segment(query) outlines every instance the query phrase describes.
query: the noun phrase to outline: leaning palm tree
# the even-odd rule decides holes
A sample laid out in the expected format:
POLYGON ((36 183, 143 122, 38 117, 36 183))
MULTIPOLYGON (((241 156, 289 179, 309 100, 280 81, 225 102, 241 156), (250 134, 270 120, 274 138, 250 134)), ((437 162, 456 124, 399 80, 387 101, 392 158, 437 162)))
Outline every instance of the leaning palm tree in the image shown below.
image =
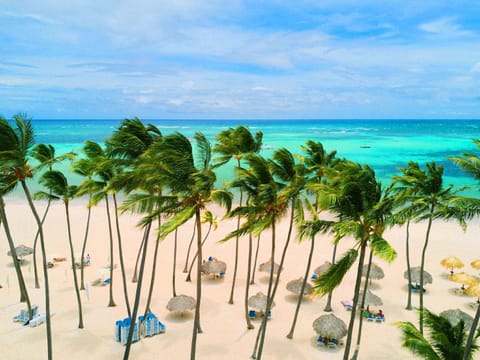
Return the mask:
MULTIPOLYGON (((236 129, 230 128, 220 132, 216 137, 217 143, 212 151, 219 153, 221 156, 214 160, 217 162, 216 166, 219 166, 228 162, 233 158, 237 161, 237 167, 240 167, 242 158, 247 154, 254 153, 258 153, 261 149, 263 134, 262 132, 257 132, 254 137, 248 128, 240 125, 235 128, 236 129)), ((235 256, 231 290, 230 293, 229 304, 234 304, 234 293, 237 275, 239 251, 239 236, 235 236, 235 256)), ((240 187, 239 202, 239 206, 242 206, 243 202, 243 192, 240 187)), ((240 215, 237 218, 237 231, 240 227, 240 215)))
POLYGON ((47 349, 48 359, 51 360, 53 355, 51 324, 50 299, 47 260, 43 230, 41 219, 35 206, 27 183, 27 179, 32 178, 33 174, 32 168, 28 162, 28 158, 30 150, 34 143, 34 132, 31 122, 25 114, 14 115, 15 128, 11 123, 0 117, 0 163, 9 176, 13 176, 16 183, 20 183, 39 230, 40 236, 40 244, 42 255, 42 261, 44 280, 46 323, 47 349))
MULTIPOLYGON (((78 328, 84 328, 83 321, 82 305, 79 288, 76 269, 74 251, 71 230, 70 211, 69 207, 70 201, 76 193, 77 187, 73 185, 69 185, 67 180, 63 173, 59 171, 48 171, 41 176, 40 183, 48 189, 48 192, 42 191, 35 193, 35 199, 46 199, 56 201, 56 200, 63 201, 65 207, 65 211, 67 227, 67 231, 70 250, 74 287, 75 290, 79 317, 78 322, 78 328)), ((79 266, 83 267, 83 262, 81 262, 79 266)))
MULTIPOLYGON (((402 346, 408 349, 415 356, 423 359, 432 360, 446 360, 461 359, 470 360, 478 350, 478 344, 473 344, 469 350, 466 357, 463 357, 466 349, 466 332, 464 320, 462 319, 455 325, 449 322, 446 318, 424 309, 424 314, 419 318, 424 318, 425 327, 428 329, 428 337, 425 337, 413 323, 409 322, 398 322, 396 325, 402 330, 402 346)), ((475 340, 480 336, 480 328, 476 335, 475 340)))
POLYGON ((342 258, 334 264, 318 279, 315 290, 323 295, 333 290, 342 280, 344 276, 358 258, 358 263, 351 316, 348 329, 344 355, 344 360, 348 360, 353 334, 353 329, 356 318, 356 311, 359 301, 362 270, 364 263, 367 246, 371 245, 376 254, 385 260, 392 261, 397 254, 383 237, 386 220, 391 211, 392 205, 391 199, 385 197, 385 193, 376 179, 374 171, 368 166, 363 166, 346 160, 338 163, 334 168, 326 170, 327 183, 318 185, 318 190, 321 194, 321 208, 327 209, 336 215, 339 220, 331 227, 336 236, 336 242, 348 235, 354 237, 356 241, 354 247, 346 252, 342 258))
MULTIPOLYGON (((71 152, 58 156, 55 155, 55 149, 53 145, 49 144, 36 144, 30 153, 30 156, 39 162, 39 166, 36 166, 35 170, 40 170, 46 167, 51 171, 53 170, 53 165, 66 159, 73 160, 75 154, 71 152)), ((33 248, 33 257, 35 288, 40 288, 39 282, 37 265, 36 256, 36 250, 39 236, 39 232, 37 231, 34 241, 33 248)), ((51 203, 50 199, 47 199, 47 204, 45 208, 44 212, 41 218, 41 223, 43 225, 50 208, 51 203)))
POLYGON ((3 225, 9 247, 10 252, 19 284, 20 298, 20 302, 26 302, 30 320, 32 317, 31 302, 20 265, 16 254, 15 245, 10 230, 5 206, 4 197, 6 195, 14 189, 16 184, 16 178, 6 169, 0 168, 0 221, 3 225))
MULTIPOLYGON (((161 240, 190 219, 194 218, 197 237, 197 249, 198 255, 196 281, 196 301, 191 350, 191 359, 195 359, 196 353, 197 334, 202 331, 200 324, 201 285, 202 241, 202 231, 201 222, 202 212, 210 201, 215 201, 226 206, 229 211, 231 203, 231 194, 223 190, 215 189, 216 177, 211 165, 211 148, 209 142, 202 133, 196 133, 194 137, 197 148, 197 154, 195 158, 191 143, 185 136, 179 133, 175 133, 164 137, 162 142, 156 143, 152 148, 152 154, 157 154, 158 166, 164 170, 163 180, 165 185, 171 190, 169 195, 160 197, 158 211, 150 213, 150 217, 156 216, 159 211, 171 216, 159 227, 159 233, 161 240)), ((124 359, 128 358, 129 348, 127 347, 125 352, 124 359)), ((135 304, 132 316, 134 316, 137 304, 135 304)))

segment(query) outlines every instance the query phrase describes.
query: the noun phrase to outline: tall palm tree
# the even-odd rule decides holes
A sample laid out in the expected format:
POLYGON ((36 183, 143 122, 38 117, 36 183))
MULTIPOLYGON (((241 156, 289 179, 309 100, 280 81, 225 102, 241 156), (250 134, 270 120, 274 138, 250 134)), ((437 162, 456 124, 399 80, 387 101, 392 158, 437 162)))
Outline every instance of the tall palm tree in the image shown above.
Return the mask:
MULTIPOLYGON (((50 191, 46 192, 39 191, 35 194, 35 198, 40 199, 47 199, 55 201, 59 200, 64 202, 67 226, 67 230, 70 252, 74 286, 76 297, 79 317, 78 324, 78 328, 84 328, 83 319, 82 306, 78 282, 75 262, 74 249, 72 238, 71 229, 70 211, 69 207, 70 201, 74 196, 77 190, 77 187, 73 185, 69 185, 67 179, 61 171, 48 171, 42 175, 39 183, 43 185, 50 191)), ((84 263, 79 263, 82 268, 84 263)))
POLYGON ((380 184, 376 180, 374 171, 369 167, 350 162, 345 160, 337 164, 335 168, 327 169, 326 175, 328 183, 319 185, 318 189, 321 193, 321 207, 329 210, 338 217, 338 221, 333 225, 332 229, 336 235, 336 241, 346 236, 353 236, 356 241, 354 247, 347 251, 341 259, 330 267, 317 281, 316 290, 323 295, 333 290, 342 280, 344 276, 358 258, 356 278, 352 310, 348 329, 344 355, 344 360, 349 358, 357 307, 359 303, 359 298, 362 270, 364 263, 367 246, 371 245, 377 255, 388 261, 392 261, 397 254, 383 237, 383 233, 385 226, 386 217, 390 214, 392 203, 390 199, 386 198, 380 184))
MULTIPOLYGON (((419 186, 426 180, 426 173, 420 169, 418 163, 413 162, 409 162, 407 167, 398 167, 402 174, 393 176, 392 180, 393 186, 392 190, 395 195, 396 206, 399 210, 396 215, 397 221, 400 225, 406 223, 406 238, 405 242, 406 260, 408 279, 409 284, 411 283, 410 246, 410 223, 415 218, 414 201, 415 197, 419 190, 419 186)), ((406 309, 411 311, 412 307, 411 298, 412 300, 412 290, 410 286, 408 288, 408 296, 406 309)))
POLYGON ((29 205, 40 233, 40 243, 42 255, 42 259, 44 282, 46 322, 47 352, 48 359, 51 360, 53 356, 50 303, 50 296, 48 276, 47 258, 45 249, 45 245, 42 222, 33 201, 27 182, 28 179, 33 177, 32 167, 28 164, 28 158, 31 148, 34 144, 34 133, 32 125, 26 114, 18 114, 13 117, 15 127, 4 119, 0 119, 0 162, 3 168, 10 176, 14 177, 16 183, 20 183, 29 205))
POLYGON ((4 200, 4 196, 13 190, 16 184, 16 180, 12 173, 11 173, 5 169, 0 169, 0 223, 3 223, 3 227, 5 232, 9 248, 19 284, 20 298, 20 302, 26 302, 30 320, 32 318, 32 314, 30 298, 28 292, 18 258, 16 254, 15 245, 10 230, 4 200))
MULTIPOLYGON (((202 331, 200 324, 201 285, 202 241, 202 231, 201 222, 202 212, 210 201, 215 201, 226 206, 229 211, 231 204, 231 195, 224 190, 214 189, 216 178, 211 165, 211 150, 210 143, 203 134, 198 132, 194 137, 197 151, 195 157, 190 140, 178 132, 164 137, 162 142, 158 142, 152 146, 152 154, 157 154, 158 166, 164 170, 163 182, 170 190, 170 195, 164 196, 160 203, 159 212, 164 212, 171 216, 159 227, 159 234, 162 239, 193 217, 196 227, 198 259, 197 263, 196 302, 191 349, 191 359, 195 359, 196 351, 197 334, 202 331)), ((149 217, 156 216, 153 212, 149 217)))
MULTIPOLYGON (((219 166, 228 162, 233 158, 237 161, 237 167, 240 167, 242 158, 247 154, 254 153, 258 153, 261 149, 263 136, 263 132, 257 132, 254 137, 251 132, 246 127, 239 125, 235 129, 231 128, 220 132, 216 137, 217 144, 215 146, 213 150, 221 155, 216 161, 217 162, 216 166, 219 166)), ((235 236, 235 255, 234 266, 230 296, 228 303, 233 305, 234 301, 234 293, 237 275, 239 251, 239 236, 235 236)), ((239 202, 239 206, 242 206, 243 202, 243 192, 240 187, 239 202)), ((237 231, 240 227, 240 215, 237 218, 237 231)))
MULTIPOLYGON (((36 166, 35 170, 39 170, 47 167, 49 171, 53 170, 53 165, 66 159, 74 160, 75 154, 71 152, 56 157, 54 145, 48 144, 38 144, 35 145, 29 155, 40 163, 36 166)), ((34 239, 33 250, 34 272, 35 288, 40 288, 39 282, 37 265, 36 256, 36 251, 39 234, 38 230, 34 239)), ((43 225, 50 208, 51 203, 50 199, 47 199, 47 205, 41 218, 42 225, 43 225)))
MULTIPOLYGON (((478 345, 474 344, 468 349, 467 356, 463 358, 466 347, 466 331, 464 321, 460 320, 456 325, 451 324, 447 319, 424 309, 424 314, 419 318, 424 318, 425 327, 428 329, 428 337, 425 337, 413 323, 409 322, 398 322, 396 325, 402 330, 402 346, 408 349, 415 356, 423 359, 432 360, 446 360, 461 359, 470 360, 478 350, 478 345)), ((475 340, 480 336, 480 330, 476 335, 475 340)))

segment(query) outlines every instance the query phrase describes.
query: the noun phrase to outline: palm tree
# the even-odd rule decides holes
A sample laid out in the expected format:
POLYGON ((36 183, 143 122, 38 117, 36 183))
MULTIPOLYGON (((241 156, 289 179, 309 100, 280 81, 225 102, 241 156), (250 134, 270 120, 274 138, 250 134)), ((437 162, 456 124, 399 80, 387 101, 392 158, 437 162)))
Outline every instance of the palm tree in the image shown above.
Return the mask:
MULTIPOLYGON (((466 350, 466 333, 464 320, 460 320, 456 325, 451 324, 447 319, 424 309, 424 314, 420 318, 424 318, 425 327, 429 330, 427 339, 416 326, 410 322, 398 322, 396 325, 402 330, 402 346, 410 350, 411 353, 420 358, 430 360, 441 360, 460 359, 462 358, 467 360, 472 359, 478 348, 478 344, 473 344, 467 353, 467 357, 463 357, 466 350)), ((476 335, 475 340, 480 334, 480 330, 476 335)))
MULTIPOLYGON (((72 239, 69 206, 70 201, 76 193, 77 187, 69 184, 64 174, 58 171, 48 171, 41 176, 40 183, 44 185, 50 192, 37 192, 34 196, 38 199, 59 200, 63 201, 65 208, 66 220, 71 259, 71 263, 73 275, 74 287, 76 295, 79 317, 78 328, 84 328, 83 322, 82 305, 81 301, 76 269, 73 243, 72 239)), ((81 262, 79 266, 83 267, 83 262, 81 262)))
MULTIPOLYGON (((78 186, 75 196, 80 197, 88 193, 87 212, 87 216, 84 236, 82 244, 81 257, 81 264, 85 263, 84 262, 85 255, 90 225, 93 195, 98 189, 98 183, 93 179, 96 163, 92 159, 82 158, 74 162, 72 166, 73 168, 73 172, 80 175, 86 179, 78 186)), ((82 265, 80 272, 81 277, 80 280, 80 289, 85 290, 84 272, 84 268, 82 265)))
MULTIPOLYGON (((151 147, 152 154, 157 154, 157 165, 164 170, 163 183, 170 189, 171 195, 162 197, 158 211, 166 213, 171 216, 159 227, 159 234, 162 239, 193 217, 195 221, 197 240, 198 259, 197 263, 196 302, 191 349, 191 359, 195 359, 197 334, 202 331, 200 324, 202 242, 201 213, 211 200, 226 205, 229 211, 231 203, 231 194, 223 190, 214 189, 216 178, 211 165, 211 145, 202 133, 196 133, 194 137, 197 148, 197 157, 194 157, 192 146, 189 140, 183 134, 175 133, 164 137, 162 142, 158 142, 151 147), (176 201, 172 201, 173 195, 176 201)), ((149 217, 156 216, 154 211, 149 217)), ((126 348, 126 357, 130 348, 126 348)), ((135 303, 133 316, 135 313, 135 303)))
MULTIPOLYGON (((409 284, 411 283, 410 246, 410 222, 415 216, 414 205, 413 201, 417 192, 418 194, 420 184, 426 180, 426 175, 424 171, 420 170, 418 163, 413 162, 409 162, 407 168, 399 167, 399 169, 402 173, 402 175, 397 175, 392 178, 393 187, 392 189, 395 195, 396 205, 399 209, 396 215, 397 221, 400 225, 406 222, 406 239, 405 243, 406 249, 406 260, 408 279, 409 284)), ((408 296, 406 309, 411 311, 412 307, 411 301, 412 295, 412 290, 410 286, 408 286, 408 296)))
MULTIPOLYGON (((219 166, 228 162, 233 158, 237 161, 237 167, 240 167, 242 158, 247 154, 254 153, 258 153, 261 149, 263 134, 262 132, 257 132, 254 137, 248 129, 240 125, 234 129, 232 128, 222 131, 216 136, 217 143, 213 150, 222 155, 216 159, 216 166, 219 166)), ((234 293, 236 281, 238 264, 239 236, 235 236, 235 255, 234 266, 230 296, 228 303, 233 305, 234 301, 234 293)), ((240 188, 239 206, 242 206, 243 200, 243 190, 240 188)), ((237 218, 237 231, 240 227, 240 215, 237 218)))
POLYGON ((29 313, 29 318, 32 318, 31 304, 24 278, 16 253, 15 246, 10 230, 5 207, 4 196, 13 190, 16 184, 16 178, 6 169, 0 169, 0 223, 3 223, 3 227, 5 232, 11 255, 19 284, 20 298, 20 302, 26 302, 29 313))
POLYGON ((355 246, 346 252, 340 260, 331 266, 317 281, 316 290, 323 295, 333 290, 342 280, 344 276, 358 258, 358 263, 352 310, 348 329, 344 355, 344 360, 348 359, 352 340, 356 311, 359 301, 361 277, 367 246, 370 245, 378 256, 388 261, 392 261, 397 254, 383 237, 386 218, 389 214, 392 206, 391 200, 385 197, 385 193, 376 179, 374 171, 367 165, 363 166, 345 160, 337 164, 334 168, 328 169, 326 175, 328 183, 319 185, 318 189, 321 194, 321 202, 320 207, 327 209, 338 216, 338 221, 333 225, 332 229, 336 235, 336 241, 348 235, 353 236, 356 241, 355 246))
POLYGON ((13 117, 15 128, 5 119, 0 119, 0 162, 5 171, 4 175, 15 177, 15 182, 21 184, 23 190, 39 230, 40 234, 40 243, 42 255, 42 260, 44 280, 46 323, 47 349, 48 359, 51 360, 53 355, 51 324, 50 298, 47 261, 42 222, 36 209, 28 186, 26 180, 33 177, 32 167, 27 163, 30 150, 34 143, 34 134, 31 120, 27 119, 26 114, 18 114, 13 117))
MULTIPOLYGON (((39 165, 34 170, 39 170, 47 166, 49 171, 53 170, 53 165, 66 159, 73 160, 75 154, 71 152, 64 154, 60 156, 55 156, 55 149, 53 145, 49 144, 36 144, 30 153, 30 156, 39 162, 39 165)), ((35 288, 40 288, 39 282, 37 266, 36 255, 36 251, 39 234, 39 232, 37 231, 34 242, 33 249, 34 272, 35 284, 35 288)), ((47 205, 41 219, 42 225, 43 225, 51 205, 50 199, 47 199, 47 205)))

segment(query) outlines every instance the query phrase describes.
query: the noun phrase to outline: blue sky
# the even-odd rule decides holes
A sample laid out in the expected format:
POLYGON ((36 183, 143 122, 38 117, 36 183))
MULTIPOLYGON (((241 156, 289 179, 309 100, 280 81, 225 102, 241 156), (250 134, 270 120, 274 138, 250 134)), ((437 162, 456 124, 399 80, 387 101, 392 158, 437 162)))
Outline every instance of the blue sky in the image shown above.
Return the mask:
POLYGON ((18 112, 27 112, 32 118, 121 118, 137 116, 143 119, 178 118, 260 119, 266 118, 480 118, 480 1, 368 1, 298 0, 294 1, 142 0, 131 1, 111 0, 28 0, 22 1, 0 0, 0 114, 8 118, 18 112))

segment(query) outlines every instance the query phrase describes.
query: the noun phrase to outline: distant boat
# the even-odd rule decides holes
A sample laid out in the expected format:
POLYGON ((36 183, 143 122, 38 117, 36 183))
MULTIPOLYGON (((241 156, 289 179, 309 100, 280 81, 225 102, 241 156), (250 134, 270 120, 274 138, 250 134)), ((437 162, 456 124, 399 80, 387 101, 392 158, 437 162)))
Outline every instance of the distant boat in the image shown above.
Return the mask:
POLYGON ((371 148, 371 146, 367 145, 364 145, 360 146, 360 148, 371 148))

